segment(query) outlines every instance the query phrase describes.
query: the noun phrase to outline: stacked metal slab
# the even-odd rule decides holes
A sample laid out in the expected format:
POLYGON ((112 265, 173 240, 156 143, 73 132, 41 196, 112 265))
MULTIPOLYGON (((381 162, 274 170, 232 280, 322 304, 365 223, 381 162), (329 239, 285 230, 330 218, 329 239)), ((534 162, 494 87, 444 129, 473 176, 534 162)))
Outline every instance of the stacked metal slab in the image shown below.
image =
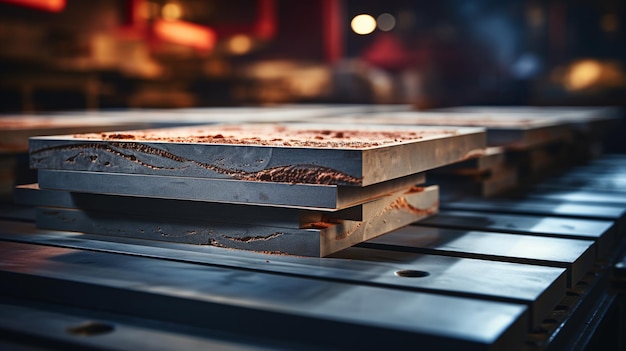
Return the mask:
POLYGON ((481 127, 486 128, 488 148, 459 163, 429 171, 429 180, 441 185, 442 195, 445 199, 453 199, 458 196, 477 195, 491 197, 516 188, 520 184, 536 180, 549 173, 567 166, 588 159, 595 146, 590 144, 599 140, 602 132, 611 121, 615 121, 618 115, 618 109, 606 108, 583 109, 567 108, 516 107, 505 108, 488 107, 459 107, 421 112, 415 111, 403 111, 337 116, 320 119, 325 123, 341 124, 364 123, 386 125, 419 125, 481 127))
POLYGON ((423 187, 425 171, 461 160, 485 147, 485 131, 480 128, 394 127, 367 126, 330 128, 326 125, 244 124, 240 125, 220 125, 31 138, 30 147, 31 166, 38 170, 39 187, 21 187, 19 197, 22 203, 37 205, 37 225, 44 228, 143 238, 266 252, 321 257, 407 225, 436 213, 438 208, 438 186, 423 187))
POLYGON ((468 118, 475 118, 485 121, 484 126, 489 129, 494 128, 494 136, 498 134, 504 134, 502 129, 496 124, 489 121, 506 121, 512 124, 507 128, 511 138, 495 141, 509 150, 511 162, 516 164, 520 169, 519 175, 523 183, 540 179, 548 174, 565 169, 570 166, 583 163, 602 153, 603 137, 611 126, 616 124, 620 117, 620 109, 612 107, 530 107, 526 106, 490 107, 473 106, 451 108, 435 110, 439 113, 450 114, 460 114, 468 118), (518 129, 516 134, 513 129, 518 129))

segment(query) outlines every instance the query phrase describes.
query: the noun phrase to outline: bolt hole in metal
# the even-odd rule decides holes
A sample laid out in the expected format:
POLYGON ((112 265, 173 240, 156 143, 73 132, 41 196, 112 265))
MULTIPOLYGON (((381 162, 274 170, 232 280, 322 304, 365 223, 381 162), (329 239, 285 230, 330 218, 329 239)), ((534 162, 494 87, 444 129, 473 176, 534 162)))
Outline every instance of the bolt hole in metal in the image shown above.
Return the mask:
POLYGON ((65 330, 70 334, 80 336, 93 336, 97 335, 106 334, 114 331, 115 327, 113 324, 101 322, 90 321, 74 326, 69 327, 65 330))
POLYGON ((399 277, 415 278, 419 278, 426 277, 430 275, 428 272, 416 270, 400 270, 395 272, 395 275, 399 277))

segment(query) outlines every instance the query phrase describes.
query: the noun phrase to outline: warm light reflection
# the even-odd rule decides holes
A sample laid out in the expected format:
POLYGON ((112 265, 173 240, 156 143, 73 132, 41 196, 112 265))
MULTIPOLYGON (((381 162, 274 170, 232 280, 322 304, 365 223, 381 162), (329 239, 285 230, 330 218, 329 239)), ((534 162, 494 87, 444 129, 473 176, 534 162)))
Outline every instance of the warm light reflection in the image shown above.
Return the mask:
POLYGON ((65 8, 66 4, 66 0, 0 0, 0 2, 4 2, 31 8, 53 12, 60 12, 65 8))
POLYGON ((250 37, 246 35, 240 34, 232 37, 228 42, 228 47, 229 51, 235 54, 240 55, 247 53, 251 50, 252 46, 252 41, 250 37))
POLYGON ((182 14, 182 9, 180 5, 176 3, 167 3, 162 7, 161 12, 162 17, 167 20, 176 20, 181 18, 182 14))
POLYGON ((602 65, 598 62, 594 60, 584 60, 574 64, 566 77, 565 83, 567 88, 571 90, 578 90, 587 88, 592 86, 600 79, 602 71, 602 65))
POLYGON ((177 44, 189 46, 201 50, 212 50, 216 43, 216 33, 210 28, 183 21, 173 20, 169 21, 163 20, 158 20, 154 22, 154 32, 157 37, 162 40, 177 44))
POLYGON ((396 23, 395 17, 392 15, 388 13, 383 13, 377 17, 377 22, 378 28, 382 31, 390 31, 395 27, 396 23))
POLYGON ((351 22, 351 27, 353 31, 357 34, 362 35, 366 35, 372 33, 376 28, 376 21, 371 15, 365 14, 361 14, 354 17, 351 22))

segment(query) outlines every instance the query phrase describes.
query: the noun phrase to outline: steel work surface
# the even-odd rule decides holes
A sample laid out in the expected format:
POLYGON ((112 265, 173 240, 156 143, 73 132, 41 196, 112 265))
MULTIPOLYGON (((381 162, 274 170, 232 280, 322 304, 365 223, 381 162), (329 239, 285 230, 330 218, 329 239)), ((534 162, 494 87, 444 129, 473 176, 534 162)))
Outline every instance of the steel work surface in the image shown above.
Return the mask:
POLYGON ((426 347, 450 349, 458 348, 473 349, 509 348, 523 340, 528 323, 525 305, 447 296, 303 278, 238 269, 232 269, 115 254, 18 243, 3 242, 0 248, 5 265, 0 273, 0 286, 4 294, 24 298, 34 298, 81 308, 96 308, 100 310, 218 330, 235 331, 254 337, 270 337, 302 341, 337 347, 352 345, 356 339, 365 345, 383 347, 404 347, 418 343, 426 347))
POLYGON ((196 246, 196 250, 189 252, 184 245, 164 243, 157 247, 145 247, 146 242, 139 239, 126 239, 120 242, 114 239, 96 235, 80 235, 64 232, 45 232, 41 234, 28 233, 32 226, 25 225, 12 225, 4 223, 12 232, 21 231, 21 235, 5 231, 0 233, 0 240, 109 252, 145 257, 154 257, 192 263, 214 265, 235 268, 247 267, 254 270, 295 275, 407 290, 438 293, 443 295, 460 296, 525 304, 529 306, 532 328, 537 327, 563 296, 565 287, 565 269, 546 266, 492 262, 482 260, 408 253, 391 253, 380 250, 359 248, 350 248, 340 252, 323 261, 311 258, 282 256, 272 257, 271 262, 266 262, 268 255, 249 253, 234 255, 226 249, 196 246), (418 267, 428 275, 419 279, 412 279, 398 276, 396 272, 409 271, 418 267), (490 275, 475 275, 481 271, 489 271, 490 275))
POLYGON ((422 221, 418 224, 432 227, 449 228, 524 234, 575 239, 594 240, 598 259, 609 259, 614 252, 614 247, 617 242, 617 231, 616 224, 611 221, 592 220, 554 217, 475 212, 465 211, 442 211, 438 214, 422 221))
POLYGON ((626 207, 621 207, 615 204, 593 203, 581 203, 528 198, 526 199, 518 199, 507 197, 501 197, 489 199, 484 199, 473 197, 452 201, 446 202, 442 204, 442 209, 447 210, 453 210, 474 211, 490 213, 500 213, 534 215, 540 215, 556 217, 601 220, 614 222, 617 228, 617 232, 619 236, 626 235, 626 207))
POLYGON ((427 227, 415 225, 406 227, 359 245, 363 247, 396 251, 443 255, 455 257, 467 257, 498 261, 513 262, 567 268, 568 278, 568 286, 572 286, 582 279, 592 268, 596 260, 594 242, 590 240, 567 239, 528 235, 500 233, 427 227))
MULTIPOLYGON (((0 347, 9 349, 24 345, 29 349, 68 349, 72 347, 91 349, 167 349, 166 345, 175 345, 177 349, 217 348, 230 349, 414 349, 416 344, 427 349, 477 349, 538 351, 584 349, 597 332, 612 324, 616 306, 620 303, 611 287, 612 271, 623 273, 624 238, 615 234, 615 243, 608 250, 619 254, 596 260, 597 237, 579 238, 593 228, 602 231, 600 226, 581 227, 583 222, 617 224, 615 211, 597 220, 583 220, 575 210, 563 215, 538 212, 533 216, 515 216, 517 220, 496 220, 494 229, 471 230, 449 229, 413 225, 325 258, 272 255, 241 251, 233 255, 231 249, 89 234, 36 230, 29 216, 0 221, 0 253, 3 258, 0 268, 0 347), (524 217, 540 219, 557 228, 571 221, 570 234, 536 233, 524 217), (538 315, 556 304, 546 316, 538 315), (586 274, 574 272, 589 267, 586 274), (566 277, 570 280, 565 293, 566 277)), ((621 207, 614 203, 595 206, 590 216, 600 216, 601 207, 621 207)), ((613 345, 614 339, 600 333, 606 345, 613 345)))
POLYGON ((413 174, 459 161, 486 146, 484 128, 401 127, 360 125, 356 127, 301 124, 261 126, 257 124, 241 125, 204 126, 102 134, 37 137, 30 139, 30 155, 31 167, 40 169, 66 170, 227 179, 273 182, 365 186, 413 174))

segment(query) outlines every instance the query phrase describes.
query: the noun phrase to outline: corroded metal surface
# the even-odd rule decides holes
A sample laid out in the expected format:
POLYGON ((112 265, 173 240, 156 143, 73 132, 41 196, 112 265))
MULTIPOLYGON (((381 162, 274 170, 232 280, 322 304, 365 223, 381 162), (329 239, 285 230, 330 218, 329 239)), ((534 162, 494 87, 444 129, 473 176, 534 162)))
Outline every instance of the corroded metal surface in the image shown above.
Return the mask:
POLYGON ((470 154, 485 147, 485 134, 482 128, 397 127, 359 126, 330 127, 326 125, 308 125, 304 124, 280 125, 265 125, 206 126, 200 127, 129 132, 31 138, 30 146, 31 166, 40 169, 67 170, 172 176, 230 179, 249 181, 365 186, 420 172, 464 159, 470 154))

